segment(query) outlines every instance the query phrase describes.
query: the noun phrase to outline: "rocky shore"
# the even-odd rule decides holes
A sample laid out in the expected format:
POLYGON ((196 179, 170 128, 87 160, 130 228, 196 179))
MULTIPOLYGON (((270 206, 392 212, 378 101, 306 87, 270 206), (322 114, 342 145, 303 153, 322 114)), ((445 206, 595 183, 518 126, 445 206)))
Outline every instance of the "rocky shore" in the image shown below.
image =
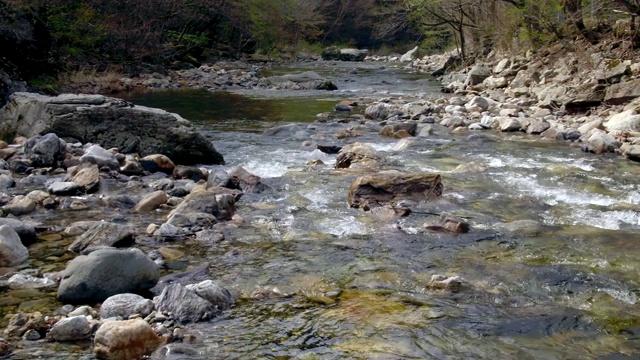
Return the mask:
POLYGON ((434 102, 424 101, 388 101, 377 105, 381 112, 375 116, 381 118, 394 113, 420 121, 437 122, 457 132, 494 129, 503 132, 522 132, 540 136, 541 140, 566 141, 594 154, 616 153, 634 161, 640 161, 640 86, 640 58, 632 54, 615 50, 620 44, 605 43, 595 46, 579 41, 568 41, 519 56, 502 57, 495 53, 458 73, 448 73, 459 61, 455 52, 418 58, 414 50, 401 57, 368 57, 369 61, 391 61, 402 62, 417 71, 429 73, 439 77, 443 84, 442 92, 453 93, 453 97, 439 99, 434 102))

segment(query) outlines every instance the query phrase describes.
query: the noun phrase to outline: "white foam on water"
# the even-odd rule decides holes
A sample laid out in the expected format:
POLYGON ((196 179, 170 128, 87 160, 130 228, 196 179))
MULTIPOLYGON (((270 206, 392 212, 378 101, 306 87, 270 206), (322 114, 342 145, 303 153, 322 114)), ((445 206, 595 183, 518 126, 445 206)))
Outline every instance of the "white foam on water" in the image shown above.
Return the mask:
POLYGON ((626 227, 640 227, 640 214, 634 211, 602 211, 586 208, 572 209, 571 213, 565 216, 559 216, 556 214, 542 214, 545 223, 552 225, 560 225, 564 224, 575 225, 586 225, 609 230, 619 230, 626 227))
POLYGON ((506 175, 505 181, 522 194, 529 196, 533 196, 542 200, 549 205, 556 205, 563 203, 574 205, 586 205, 609 206, 619 203, 619 200, 606 196, 569 188, 551 187, 541 185, 536 179, 535 175, 525 176, 511 173, 506 175))
POLYGON ((341 218, 327 218, 322 220, 317 223, 317 227, 318 231, 328 234, 340 237, 355 235, 365 235, 371 233, 371 230, 365 225, 352 216, 348 216, 341 218))
POLYGON ((605 293, 614 298, 618 300, 626 303, 631 305, 635 305, 638 302, 637 295, 629 291, 623 290, 612 289, 606 288, 608 289, 600 289, 597 291, 605 293))

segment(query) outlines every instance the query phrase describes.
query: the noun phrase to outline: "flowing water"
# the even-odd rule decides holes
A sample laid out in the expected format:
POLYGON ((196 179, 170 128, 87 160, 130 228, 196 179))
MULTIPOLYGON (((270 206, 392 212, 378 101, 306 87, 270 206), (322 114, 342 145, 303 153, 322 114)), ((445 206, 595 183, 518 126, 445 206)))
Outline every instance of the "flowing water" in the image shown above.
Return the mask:
POLYGON ((375 96, 435 95, 431 81, 399 68, 380 68, 379 64, 357 71, 348 71, 350 65, 338 63, 336 71, 324 69, 344 91, 300 94, 212 93, 201 91, 178 91, 131 95, 129 101, 174 111, 193 121, 215 144, 226 160, 225 170, 240 165, 262 178, 271 190, 241 198, 237 213, 245 222, 218 225, 226 240, 207 248, 190 242, 170 244, 194 267, 208 260, 215 279, 238 295, 238 305, 211 322, 189 325, 186 331, 197 335, 196 345, 206 359, 569 359, 631 359, 640 357, 640 210, 639 165, 613 156, 588 155, 566 144, 542 143, 525 135, 505 136, 490 132, 475 138, 436 127, 433 137, 412 139, 409 148, 398 150, 397 140, 382 138, 373 129, 345 142, 367 142, 385 156, 385 169, 441 173, 445 189, 441 199, 415 206, 411 216, 392 221, 347 206, 346 199, 349 186, 359 173, 333 169, 335 158, 302 143, 307 140, 323 143, 337 143, 332 134, 351 123, 313 123, 316 113, 330 110, 339 99, 375 96), (468 219, 473 231, 455 236, 424 230, 422 225, 445 211, 468 219), (433 274, 460 275, 468 284, 459 292, 429 289, 429 280, 433 274), (292 136, 270 137, 260 135, 263 129, 289 122, 299 122, 301 131, 292 136), (458 172, 456 166, 471 163, 482 165, 486 171, 458 172), (304 165, 316 158, 326 163, 311 170, 304 165), (511 231, 502 223, 525 224, 511 231), (538 225, 520 221, 536 220, 538 225))

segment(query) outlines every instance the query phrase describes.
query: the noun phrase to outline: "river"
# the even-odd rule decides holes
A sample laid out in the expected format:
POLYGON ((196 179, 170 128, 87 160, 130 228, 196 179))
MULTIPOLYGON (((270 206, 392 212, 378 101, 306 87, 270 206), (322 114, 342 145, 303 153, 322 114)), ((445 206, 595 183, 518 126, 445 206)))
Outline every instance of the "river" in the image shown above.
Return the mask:
POLYGON ((408 218, 385 220, 346 205, 347 189, 358 173, 333 169, 336 155, 327 155, 303 142, 341 143, 332 136, 341 128, 355 123, 313 123, 317 113, 330 111, 339 100, 366 97, 439 97, 434 81, 393 65, 336 63, 333 68, 307 64, 337 82, 338 92, 275 93, 246 91, 233 93, 186 90, 127 95, 131 102, 175 111, 193 122, 212 139, 227 162, 225 169, 240 165, 262 178, 272 190, 242 197, 236 212, 245 222, 220 226, 226 239, 212 248, 178 243, 170 245, 185 253, 184 260, 194 267, 208 260, 215 279, 238 295, 238 305, 211 322, 188 325, 185 331, 196 335, 195 345, 206 359, 600 359, 640 358, 640 215, 639 165, 612 155, 600 156, 584 153, 566 143, 541 142, 530 135, 488 133, 475 138, 436 127, 434 136, 412 139, 409 147, 398 149, 398 140, 380 137, 374 130, 365 130, 363 136, 344 140, 369 143, 385 156, 385 169, 441 173, 445 189, 441 199, 419 205, 408 218), (445 211, 468 219, 473 231, 459 235, 430 232, 421 226, 445 211), (463 277, 468 284, 459 292, 429 289, 429 281, 434 274, 463 277), (262 130, 289 122, 299 122, 302 133, 281 137, 262 136, 262 130), (471 163, 483 166, 484 171, 458 172, 457 166, 471 163), (509 232, 504 224, 523 220, 537 221, 509 232), (326 164, 310 172, 304 167, 309 161, 319 159, 326 164))

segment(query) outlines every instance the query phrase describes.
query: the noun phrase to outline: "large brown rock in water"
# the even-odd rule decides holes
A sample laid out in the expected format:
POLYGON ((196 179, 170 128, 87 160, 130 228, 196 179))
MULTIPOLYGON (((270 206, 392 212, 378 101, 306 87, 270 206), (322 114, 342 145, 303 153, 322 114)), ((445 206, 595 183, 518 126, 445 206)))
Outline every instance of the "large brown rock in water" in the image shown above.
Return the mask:
POLYGON ((416 200, 424 200, 434 197, 441 196, 443 189, 440 175, 429 173, 403 173, 396 171, 388 171, 359 177, 352 183, 349 191, 348 202, 351 207, 367 210, 373 207, 382 206, 393 201, 405 199, 416 200))

